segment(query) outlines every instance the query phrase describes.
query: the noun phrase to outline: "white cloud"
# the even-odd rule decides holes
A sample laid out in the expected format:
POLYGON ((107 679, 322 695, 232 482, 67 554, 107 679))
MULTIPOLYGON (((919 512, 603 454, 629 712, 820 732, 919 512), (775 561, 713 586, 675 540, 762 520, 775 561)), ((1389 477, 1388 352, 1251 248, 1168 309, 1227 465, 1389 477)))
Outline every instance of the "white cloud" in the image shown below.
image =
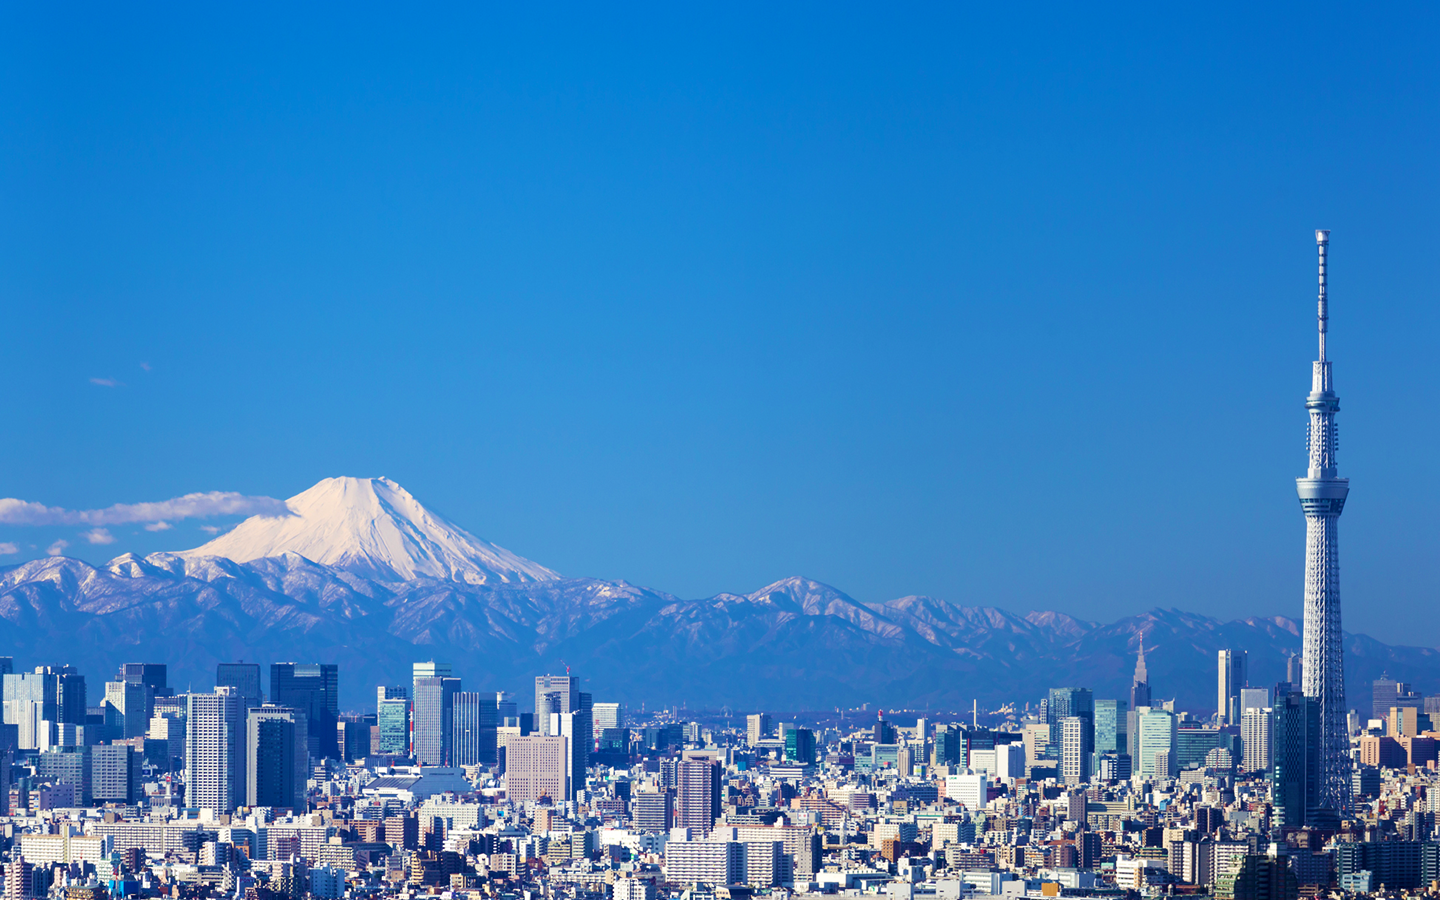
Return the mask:
POLYGON ((91 544, 94 545, 106 545, 114 543, 116 539, 106 528, 98 527, 80 534, 91 544))
POLYGON ((213 535, 219 534, 222 529, 217 526, 205 525, 207 526, 200 526, 201 530, 213 535))
POLYGON ((7 555, 12 555, 20 553, 18 545, 12 542, 0 542, 0 556, 7 555))
POLYGON ((146 531, 155 532, 170 530, 173 526, 162 520, 144 526, 146 531))
POLYGON ((253 515, 282 516, 290 514, 283 500, 260 496, 247 496, 234 492, 191 493, 164 501, 114 505, 103 509, 85 510, 70 510, 12 498, 0 498, 0 524, 15 525, 93 525, 97 526, 166 521, 224 515, 253 515))
POLYGON ((46 549, 46 553, 51 556, 58 556, 62 554, 65 549, 69 546, 69 542, 62 539, 56 541, 46 549))
POLYGON ((123 386, 123 384, 113 377, 93 377, 88 380, 93 384, 105 387, 114 387, 123 386))

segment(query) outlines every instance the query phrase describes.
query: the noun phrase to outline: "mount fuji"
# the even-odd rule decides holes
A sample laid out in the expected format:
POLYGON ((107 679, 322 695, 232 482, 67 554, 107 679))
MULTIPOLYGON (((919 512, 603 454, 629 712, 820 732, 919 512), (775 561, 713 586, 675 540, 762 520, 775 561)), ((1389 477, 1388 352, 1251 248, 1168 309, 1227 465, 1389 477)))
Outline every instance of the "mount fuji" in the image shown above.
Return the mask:
POLYGON ((221 557, 240 563, 293 553, 321 564, 383 582, 401 582, 426 577, 481 584, 556 580, 560 574, 472 535, 423 506, 409 492, 388 478, 335 477, 326 479, 286 501, 289 516, 252 516, 229 532, 196 549, 174 554, 182 558, 221 557))
MULTIPOLYGON (((469 689, 520 689, 535 675, 572 667, 597 696, 634 704, 800 710, 875 703, 886 708, 969 709, 972 699, 988 704, 1036 698, 1055 685, 1086 685, 1100 696, 1126 696, 1137 645, 1143 637, 1155 696, 1174 696, 1181 707, 1205 711, 1213 701, 1209 678, 1218 648, 1248 650, 1253 683, 1280 681, 1286 657, 1300 648, 1300 626, 1284 616, 1222 622, 1204 615, 1159 609, 1103 625, 1055 612, 1017 613, 920 596, 865 603, 810 578, 788 577, 753 592, 690 600, 620 581, 566 577, 471 534, 428 509, 389 478, 329 478, 286 501, 288 515, 253 517, 203 546, 177 553, 127 554, 98 567, 76 559, 48 557, 0 569, 0 656, 14 656, 17 669, 70 662, 91 677, 93 693, 123 662, 169 663, 172 687, 208 689, 218 661, 242 660, 339 663, 342 704, 355 709, 373 701, 373 686, 407 682, 413 661, 447 660, 469 689)), ((1428 693, 1440 692, 1440 650, 1389 646, 1362 635, 1345 636, 1346 669, 1352 693, 1368 703, 1368 681, 1385 672, 1428 693)))

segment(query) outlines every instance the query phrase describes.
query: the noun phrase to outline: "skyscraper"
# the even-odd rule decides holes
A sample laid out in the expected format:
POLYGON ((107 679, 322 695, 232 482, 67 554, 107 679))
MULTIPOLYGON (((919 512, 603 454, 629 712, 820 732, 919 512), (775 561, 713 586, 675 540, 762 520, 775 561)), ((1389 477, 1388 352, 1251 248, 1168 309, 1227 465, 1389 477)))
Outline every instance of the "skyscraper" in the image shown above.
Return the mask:
POLYGON ((1124 700, 1102 699, 1095 702, 1094 749, 1097 754, 1129 752, 1128 735, 1128 703, 1124 700))
POLYGON ((261 675, 259 663, 217 663, 215 685, 220 686, 233 686, 240 692, 245 709, 261 706, 264 700, 261 684, 261 675))
POLYGON ((496 719, 497 701, 495 692, 470 692, 458 691, 453 696, 453 764, 460 766, 496 763, 497 724, 496 719))
POLYGON ((1093 732, 1093 722, 1079 716, 1071 716, 1061 720, 1061 774, 1066 784, 1082 784, 1088 781, 1091 775, 1090 766, 1093 748, 1092 738, 1093 732))
POLYGON ((565 740, 559 736, 531 735, 511 738, 507 746, 506 782, 508 799, 518 804, 546 798, 559 803, 569 792, 565 740))
POLYGON ((1268 707, 1249 707, 1242 712, 1241 730, 1243 761, 1243 768, 1248 771, 1264 771, 1270 769, 1273 742, 1272 729, 1274 718, 1273 710, 1268 707))
POLYGON ((303 711, 267 704, 248 710, 246 737, 246 805, 288 808, 299 814, 305 812, 308 759, 308 734, 303 711))
POLYGON ((382 755, 401 756, 410 755, 410 712, 409 689, 403 686, 378 686, 377 691, 377 726, 379 733, 378 753, 382 755))
POLYGON ((308 731, 308 753, 318 759, 340 759, 341 755, 337 743, 338 701, 338 666, 334 664, 311 664, 277 663, 271 665, 270 699, 273 704, 297 710, 305 715, 308 731))
POLYGON ((242 697, 233 686, 218 686, 213 694, 187 694, 186 769, 186 806, 210 809, 221 813, 231 811, 245 802, 246 779, 245 764, 245 721, 242 697))
POLYGON ((461 679, 449 677, 419 676, 414 679, 413 722, 413 753, 418 764, 432 766, 454 766, 454 697, 461 687, 461 679))
POLYGON ((1317 701, 1319 708, 1317 805, 1339 813, 1349 805, 1349 745, 1346 721, 1339 579, 1337 522, 1348 494, 1348 479, 1339 478, 1336 457, 1338 446, 1335 418, 1339 405, 1333 386, 1330 362, 1326 359, 1326 336, 1328 328, 1327 278, 1328 231, 1316 231, 1319 260, 1318 327, 1318 358, 1312 366, 1312 388, 1305 405, 1309 413, 1309 460, 1306 476, 1297 480, 1297 491, 1306 521, 1306 555, 1304 595, 1303 674, 1304 695, 1317 701))
POLYGON ((1217 694, 1217 721, 1221 724, 1239 724, 1241 708, 1239 704, 1240 690, 1248 685, 1248 652, 1223 649, 1218 651, 1217 694))
POLYGON ((1274 823, 1277 828, 1293 828, 1311 824, 1319 796, 1319 762, 1325 750, 1319 743, 1321 722, 1319 699, 1295 692, 1282 698, 1276 697, 1272 722, 1271 789, 1274 823))
POLYGON ((716 817, 720 811, 720 768, 713 760, 695 759, 680 761, 676 767, 676 811, 675 826, 693 828, 697 833, 708 834, 714 826, 716 817))
POLYGON ((1132 683, 1130 699, 1130 710, 1134 711, 1141 707, 1149 707, 1151 700, 1151 694, 1146 666, 1143 642, 1143 637, 1139 644, 1136 667, 1132 683))
POLYGON ((572 712, 580 708, 579 677, 567 675, 563 676, 542 675, 535 678, 535 729, 542 734, 552 734, 549 730, 552 714, 572 712))

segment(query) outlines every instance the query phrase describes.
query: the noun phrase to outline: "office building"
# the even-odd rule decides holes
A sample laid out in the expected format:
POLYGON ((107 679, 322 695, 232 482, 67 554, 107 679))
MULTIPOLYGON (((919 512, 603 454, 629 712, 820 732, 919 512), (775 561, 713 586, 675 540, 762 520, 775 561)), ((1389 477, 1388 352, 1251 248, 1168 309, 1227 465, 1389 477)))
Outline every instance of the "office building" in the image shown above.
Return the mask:
POLYGON ((946 799, 960 804, 972 814, 978 810, 983 809, 988 801, 988 779, 984 774, 967 773, 947 776, 944 781, 946 799))
POLYGON ((1093 747, 1094 735, 1094 703, 1092 690, 1084 688, 1065 687, 1067 688, 1053 688, 1049 692, 1046 710, 1047 722, 1051 726, 1049 746, 1053 753, 1062 750, 1062 723, 1066 718, 1075 717, 1082 719, 1082 728, 1084 732, 1084 743, 1093 747))
POLYGON ((766 712, 747 715, 747 742, 749 746, 753 747, 768 736, 771 730, 771 718, 766 712))
POLYGON ((124 663, 120 669, 115 680, 145 684, 150 687, 152 696, 158 697, 169 696, 171 692, 168 685, 168 670, 166 664, 152 663, 124 663))
POLYGON ((1286 681, 1294 686, 1298 691, 1303 682, 1303 657, 1298 654, 1292 654, 1287 658, 1286 673, 1286 681))
POLYGON ((1248 771, 1268 771, 1271 765, 1273 709, 1267 707, 1247 707, 1242 714, 1241 729, 1243 760, 1242 767, 1248 771))
POLYGON ((1294 692, 1282 698, 1276 698, 1272 721, 1271 794, 1274 822, 1277 828, 1295 828, 1304 826, 1316 817, 1317 807, 1322 801, 1320 787, 1320 759, 1324 752, 1319 741, 1322 726, 1319 699, 1294 692))
POLYGON ((564 676, 542 675, 535 678, 535 698, 534 721, 536 729, 547 735, 552 714, 561 714, 575 712, 580 706, 579 677, 568 675, 564 676))
POLYGON ((1175 714, 1167 710, 1147 706, 1137 711, 1137 749, 1134 757, 1137 774, 1146 779, 1174 777, 1173 765, 1176 759, 1178 724, 1175 714), (1158 760, 1161 753, 1165 754, 1164 760, 1158 760))
POLYGON ((1136 666, 1132 682, 1129 709, 1133 712, 1142 707, 1150 707, 1151 699, 1151 693, 1142 638, 1139 643, 1136 666))
POLYGON ((105 683, 105 723, 112 737, 127 739, 144 736, 148 730, 154 699, 153 688, 146 682, 112 681, 105 683))
POLYGON ((785 760, 803 765, 812 765, 815 761, 816 744, 814 734, 810 729, 802 728, 793 728, 786 734, 785 760))
POLYGON ((1269 687, 1247 687, 1241 689, 1239 705, 1242 718, 1245 711, 1254 708, 1268 708, 1272 706, 1272 699, 1273 695, 1269 687))
POLYGON ((81 726, 86 725, 88 697, 85 678, 72 666, 67 665, 47 669, 55 674, 57 685, 57 722, 81 726))
POLYGON ((1129 748, 1127 736, 1129 707, 1126 700, 1103 699, 1095 701, 1094 738, 1095 753, 1101 755, 1108 753, 1127 753, 1129 748))
POLYGON ((497 701, 495 692, 471 692, 457 691, 452 698, 454 765, 469 766, 480 764, 491 765, 496 764, 497 714, 497 701))
POLYGON ((215 684, 219 686, 228 686, 236 688, 240 695, 245 709, 261 706, 264 700, 261 682, 261 671, 258 663, 218 663, 215 684))
POLYGON ((720 799, 721 771, 717 762, 706 759, 681 760, 676 766, 676 807, 675 826, 691 828, 698 834, 707 834, 714 826, 716 817, 720 814, 720 799))
POLYGON ((1313 365, 1311 390, 1306 402, 1310 421, 1307 475, 1297 480, 1297 491, 1306 521, 1306 549, 1303 644, 1303 685, 1305 695, 1318 701, 1320 730, 1315 737, 1319 755, 1315 769, 1319 781, 1317 803, 1337 815, 1346 810, 1350 804, 1349 741, 1346 720, 1338 551, 1338 523, 1348 492, 1348 479, 1339 478, 1337 464, 1338 440, 1334 418, 1340 407, 1333 388, 1331 364, 1326 355, 1328 308, 1326 273, 1329 231, 1316 231, 1319 262, 1318 327, 1318 358, 1313 365))
POLYGON ((308 729, 307 742, 309 755, 317 759, 341 759, 337 741, 338 703, 338 666, 331 664, 311 664, 277 663, 271 665, 270 682, 270 701, 276 705, 296 710, 303 714, 308 729))
POLYGON ((595 703, 592 710, 593 726, 597 732, 609 728, 624 728, 624 717, 622 704, 608 702, 606 703, 595 703))
POLYGON ((1216 719, 1219 724, 1239 724, 1241 709, 1240 702, 1240 690, 1248 685, 1248 652, 1223 649, 1223 650, 1218 651, 1217 702, 1217 715, 1216 719))
POLYGON ((381 755, 394 756, 407 756, 410 752, 410 712, 409 689, 403 686, 378 686, 377 691, 377 719, 378 741, 376 752, 381 755))
POLYGON ((227 813, 244 804, 246 787, 245 712, 241 695, 234 687, 220 686, 211 694, 192 693, 187 695, 186 738, 186 806, 227 813))
POLYGON ((507 740, 506 795, 509 801, 516 804, 539 801, 544 798, 556 803, 563 801, 569 794, 569 777, 564 739, 557 735, 529 735, 512 737, 507 740))
POLYGON ((461 685, 459 678, 439 676, 416 676, 413 683, 414 697, 412 706, 413 728, 412 740, 414 757, 419 765, 440 766, 454 765, 454 697, 461 685))
POLYGON ((308 733, 303 711, 271 704, 246 710, 246 805, 288 809, 301 814, 307 810, 306 793, 309 766, 308 733))
POLYGON ((90 796, 95 804, 132 804, 144 799, 142 787, 142 759, 132 746, 123 744, 88 747, 90 770, 90 796))

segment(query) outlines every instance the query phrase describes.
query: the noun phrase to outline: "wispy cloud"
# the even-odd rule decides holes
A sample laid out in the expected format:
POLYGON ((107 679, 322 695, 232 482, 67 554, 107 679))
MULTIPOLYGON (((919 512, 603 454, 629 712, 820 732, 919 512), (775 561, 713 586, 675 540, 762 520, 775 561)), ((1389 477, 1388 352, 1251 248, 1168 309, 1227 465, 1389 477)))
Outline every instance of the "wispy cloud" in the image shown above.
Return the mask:
POLYGON ((217 526, 204 525, 206 526, 200 526, 201 530, 213 535, 219 534, 222 529, 217 526))
POLYGON ((158 521, 144 526, 146 531, 157 532, 169 530, 174 527, 166 521, 158 521))
POLYGON ((203 518, 221 515, 252 515, 284 516, 290 513, 283 500, 260 496, 248 496, 233 492, 191 493, 168 500, 131 504, 117 504, 103 509, 71 510, 13 498, 0 498, 0 525, 81 525, 102 526, 151 522, 167 522, 190 518, 203 518))
POLYGON ((69 542, 62 539, 56 541, 47 548, 46 553, 51 556, 60 556, 69 545, 69 542))
POLYGON ((19 549, 18 545, 12 542, 0 542, 0 556, 19 554, 19 549))
POLYGON ((93 384, 104 387, 116 387, 123 386, 123 383, 112 377, 92 377, 88 380, 93 384))
POLYGON ((152 371, 152 367, 150 363, 146 362, 140 362, 140 368, 145 371, 148 372, 152 371))
POLYGON ((98 527, 80 534, 92 545, 106 545, 114 543, 116 539, 106 528, 98 527))

